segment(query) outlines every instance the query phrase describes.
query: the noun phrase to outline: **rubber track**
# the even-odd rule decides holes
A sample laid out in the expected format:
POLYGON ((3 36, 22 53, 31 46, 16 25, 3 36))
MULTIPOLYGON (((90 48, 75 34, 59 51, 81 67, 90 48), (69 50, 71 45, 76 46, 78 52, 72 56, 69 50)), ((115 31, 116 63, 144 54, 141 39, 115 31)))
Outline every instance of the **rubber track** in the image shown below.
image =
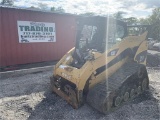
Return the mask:
MULTIPOLYGON (((109 76, 108 80, 105 80, 99 83, 89 90, 89 92, 87 96, 87 103, 94 108, 101 112, 107 114, 105 113, 107 112, 103 110, 105 105, 106 101, 109 101, 108 98, 109 93, 117 91, 129 77, 135 75, 136 77, 135 73, 136 74, 140 66, 140 64, 135 63, 131 62, 133 63, 129 63, 125 64, 110 77, 109 76)), ((110 111, 111 111, 113 110, 108 110, 107 113, 110 111)))

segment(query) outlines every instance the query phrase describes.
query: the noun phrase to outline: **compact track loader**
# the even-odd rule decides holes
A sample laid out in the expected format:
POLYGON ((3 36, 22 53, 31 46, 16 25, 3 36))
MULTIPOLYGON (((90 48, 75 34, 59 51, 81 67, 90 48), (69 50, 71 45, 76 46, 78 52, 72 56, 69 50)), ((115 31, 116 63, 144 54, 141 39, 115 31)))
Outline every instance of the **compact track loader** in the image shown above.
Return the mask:
POLYGON ((82 17, 77 20, 77 28, 76 43, 75 48, 72 49, 62 57, 62 58, 54 67, 53 76, 51 76, 51 87, 54 92, 66 100, 70 104, 75 108, 79 108, 81 106, 86 102, 91 106, 101 112, 106 114, 120 107, 121 105, 147 90, 149 86, 149 81, 146 68, 147 47, 147 43, 145 40, 148 32, 144 32, 143 34, 135 36, 134 35, 130 36, 128 35, 126 23, 107 17, 82 17))

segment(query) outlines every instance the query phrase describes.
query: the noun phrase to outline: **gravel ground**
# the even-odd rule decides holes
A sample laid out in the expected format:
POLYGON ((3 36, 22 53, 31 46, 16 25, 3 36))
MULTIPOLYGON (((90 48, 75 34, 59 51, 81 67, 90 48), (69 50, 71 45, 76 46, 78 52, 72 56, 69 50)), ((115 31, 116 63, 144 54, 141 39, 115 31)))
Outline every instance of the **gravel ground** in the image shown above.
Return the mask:
POLYGON ((56 95, 50 92, 49 85, 49 77, 52 73, 52 71, 45 71, 37 72, 20 76, 16 76, 4 79, 1 78, 0 83, 0 119, 5 120, 27 120, 25 119, 34 120, 52 119, 57 120, 62 119, 69 120, 73 119, 78 120, 88 120, 93 119, 106 120, 160 120, 160 68, 154 69, 149 67, 148 70, 150 81, 150 90, 141 95, 109 115, 104 115, 98 112, 86 104, 77 110, 74 109, 69 105, 63 99, 56 95))

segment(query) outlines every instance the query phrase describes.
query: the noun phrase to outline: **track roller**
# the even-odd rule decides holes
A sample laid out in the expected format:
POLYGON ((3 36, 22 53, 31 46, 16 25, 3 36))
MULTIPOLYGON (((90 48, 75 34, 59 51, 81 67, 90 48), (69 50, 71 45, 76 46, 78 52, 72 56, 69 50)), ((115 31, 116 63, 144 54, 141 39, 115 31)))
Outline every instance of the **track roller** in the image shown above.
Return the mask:
POLYGON ((114 106, 117 107, 120 105, 121 101, 122 100, 120 96, 116 96, 118 97, 115 97, 114 102, 114 106))
POLYGON ((125 102, 128 101, 129 97, 129 92, 125 92, 124 97, 123 95, 123 99, 125 102))
POLYGON ((135 63, 136 64, 130 63, 128 63, 123 66, 111 76, 105 80, 99 83, 89 90, 88 94, 87 95, 87 103, 92 106, 92 107, 105 114, 106 114, 119 108, 120 106, 133 99, 147 89, 148 87, 149 82, 146 69, 142 65, 135 63), (108 87, 106 90, 106 81, 108 81, 108 87))
POLYGON ((133 98, 135 95, 135 89, 133 87, 130 91, 130 98, 133 98))
POLYGON ((140 86, 138 86, 137 89, 137 94, 139 95, 142 91, 142 87, 140 86))

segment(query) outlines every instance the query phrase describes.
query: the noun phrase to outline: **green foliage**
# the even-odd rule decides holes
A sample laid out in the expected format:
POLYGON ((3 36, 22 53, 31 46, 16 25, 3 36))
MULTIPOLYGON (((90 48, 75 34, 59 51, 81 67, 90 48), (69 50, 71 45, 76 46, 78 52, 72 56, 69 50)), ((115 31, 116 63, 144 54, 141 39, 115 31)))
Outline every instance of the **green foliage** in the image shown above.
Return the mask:
POLYGON ((137 21, 142 25, 150 25, 150 22, 148 18, 141 18, 137 21))
POLYGON ((51 11, 55 11, 55 7, 51 7, 50 11, 51 9, 51 11))
POLYGON ((123 14, 125 13, 118 12, 115 14, 114 15, 115 18, 118 19, 122 20, 126 22, 127 22, 128 25, 152 25, 150 29, 151 29, 150 32, 150 37, 151 37, 156 40, 159 40, 160 42, 160 7, 159 7, 157 8, 156 8, 153 10, 151 15, 146 18, 142 18, 138 19, 134 17, 127 18, 123 18, 123 14))
POLYGON ((86 13, 81 14, 79 15, 86 16, 92 16, 96 15, 92 12, 88 12, 86 13))
POLYGON ((124 12, 120 11, 118 12, 113 15, 116 19, 121 20, 123 20, 123 14, 127 14, 124 12))
POLYGON ((151 31, 151 34, 152 38, 153 38, 160 41, 160 21, 156 22, 156 24, 153 24, 151 31))
POLYGON ((33 6, 32 6, 27 9, 36 10, 40 10, 40 8, 33 6))
POLYGON ((4 5, 6 5, 13 6, 14 2, 13 0, 2 0, 1 4, 4 5))
POLYGON ((55 8, 54 6, 52 7, 51 7, 50 11, 54 12, 65 13, 65 10, 61 7, 55 8))
POLYGON ((148 20, 152 26, 151 32, 151 36, 155 39, 160 41, 160 7, 157 7, 159 8, 155 8, 152 12, 152 14, 153 15, 149 16, 148 20))
POLYGON ((128 25, 136 25, 138 23, 138 19, 134 17, 132 17, 123 19, 126 23, 127 22, 128 25))
POLYGON ((64 13, 66 11, 61 7, 59 7, 54 10, 57 12, 64 13))
POLYGON ((150 28, 150 37, 154 38, 155 40, 159 40, 160 42, 160 7, 153 9, 152 13, 149 17, 141 19, 139 21, 140 24, 145 24, 152 25, 150 28))
POLYGON ((152 14, 149 18, 151 22, 151 23, 155 23, 160 20, 160 6, 159 8, 155 8, 152 12, 152 14))
POLYGON ((38 7, 43 10, 47 10, 48 7, 47 4, 43 3, 38 3, 38 7))

